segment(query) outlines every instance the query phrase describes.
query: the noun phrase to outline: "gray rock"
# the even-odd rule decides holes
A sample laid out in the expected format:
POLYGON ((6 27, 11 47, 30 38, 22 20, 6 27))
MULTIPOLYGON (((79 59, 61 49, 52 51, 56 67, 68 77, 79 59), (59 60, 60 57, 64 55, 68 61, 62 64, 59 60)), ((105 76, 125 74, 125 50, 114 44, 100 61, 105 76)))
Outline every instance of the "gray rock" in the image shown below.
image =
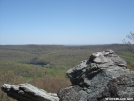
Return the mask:
MULTIPOLYGON (((122 59, 111 50, 108 50, 106 51, 94 53, 89 57, 89 60, 82 61, 80 64, 72 69, 68 70, 67 73, 66 73, 72 83, 73 84, 81 86, 83 86, 81 85, 85 86, 85 78, 91 79, 91 81, 93 77, 100 72, 104 71, 105 70, 112 70, 116 71, 115 73, 111 72, 115 75, 110 74, 112 75, 110 76, 114 76, 113 77, 119 74, 117 73, 116 75, 117 70, 121 69, 126 70, 127 64, 125 61, 125 60, 122 59)), ((88 82, 87 85, 89 85, 88 82)), ((87 83, 87 80, 86 81, 87 83)))
POLYGON ((81 89, 84 89, 79 86, 75 85, 76 86, 71 86, 67 87, 64 89, 59 91, 58 94, 59 98, 61 98, 60 101, 80 101, 84 101, 83 98, 85 99, 87 96, 86 97, 86 92, 81 89), (75 99, 76 100, 74 100, 74 99, 75 99))
MULTIPOLYGON (((116 54, 111 50, 106 50, 106 51, 94 53, 89 57, 89 60, 82 61, 80 64, 72 69, 68 70, 66 74, 70 79, 71 82, 73 86, 72 86, 68 87, 61 90, 58 93, 59 98, 63 100, 60 101, 103 101, 107 100, 104 98, 113 98, 111 97, 118 98, 133 98, 134 96, 134 72, 128 69, 127 70, 127 65, 126 61, 122 59, 116 54), (80 90, 77 90, 74 92, 76 85, 80 87, 80 90), (68 92, 73 92, 73 94, 67 95, 70 93, 68 92), (72 99, 67 99, 67 98, 71 98, 72 99), (63 94, 62 95, 62 96, 59 95, 63 94), (71 87, 71 91, 70 88, 70 87, 71 87)), ((130 100, 133 101, 134 101, 134 100, 130 100)))
POLYGON ((14 85, 4 84, 1 88, 6 94, 7 92, 7 95, 19 101, 59 101, 59 97, 58 99, 57 94, 51 93, 47 93, 45 90, 39 89, 38 88, 26 83, 27 84, 14 85))

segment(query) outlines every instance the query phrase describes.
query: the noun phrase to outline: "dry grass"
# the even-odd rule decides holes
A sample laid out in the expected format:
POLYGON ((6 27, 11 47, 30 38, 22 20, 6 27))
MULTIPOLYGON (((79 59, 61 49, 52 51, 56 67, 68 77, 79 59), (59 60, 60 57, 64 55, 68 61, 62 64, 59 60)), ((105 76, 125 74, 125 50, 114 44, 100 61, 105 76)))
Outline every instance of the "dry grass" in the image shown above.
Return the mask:
MULTIPOLYGON (((68 86, 71 84, 68 78, 62 77, 57 77, 47 76, 44 78, 38 78, 38 79, 36 78, 31 81, 27 82, 41 89, 43 89, 47 91, 48 92, 57 93, 59 90, 68 86)), ((19 77, 15 76, 13 72, 12 71, 8 71, 6 72, 0 72, 0 84, 1 86, 6 83, 11 84, 20 84, 25 82, 19 77)), ((3 92, 0 90, 0 101, 17 101, 9 97, 3 92)))
POLYGON ((31 84, 39 88, 46 90, 48 92, 57 93, 59 90, 68 86, 72 84, 70 82, 67 78, 55 77, 47 77, 45 78, 39 79, 31 81, 30 84, 31 84))
MULTIPOLYGON (((14 75, 13 71, 6 71, 4 72, 0 71, 0 85, 2 86, 4 84, 18 84, 22 83, 22 82, 21 78, 14 75)), ((9 97, 3 92, 0 90, 0 101, 17 101, 9 97)))

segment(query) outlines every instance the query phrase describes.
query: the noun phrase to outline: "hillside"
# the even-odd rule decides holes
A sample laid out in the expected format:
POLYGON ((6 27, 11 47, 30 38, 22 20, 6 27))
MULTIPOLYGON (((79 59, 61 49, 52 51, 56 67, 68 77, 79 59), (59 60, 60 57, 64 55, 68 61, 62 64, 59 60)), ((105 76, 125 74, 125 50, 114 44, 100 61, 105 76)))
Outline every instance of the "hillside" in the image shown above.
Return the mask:
MULTIPOLYGON (((73 46, 53 45, 0 45, 0 84, 3 85, 4 83, 15 84, 28 82, 38 87, 46 90, 52 92, 56 92, 60 89, 70 85, 70 83, 68 79, 65 74, 66 71, 71 68, 77 65, 81 60, 85 60, 88 59, 92 52, 101 51, 105 50, 110 49, 114 50, 118 55, 127 61, 128 65, 128 68, 134 70, 134 62, 133 64, 134 58, 134 54, 131 53, 127 51, 127 47, 126 45, 116 44, 112 44, 110 45, 93 45, 77 46, 73 46)), ((2 101, 5 101, 5 99, 9 99, 9 101, 15 101, 7 97, 1 92, 0 93, 2 101)))

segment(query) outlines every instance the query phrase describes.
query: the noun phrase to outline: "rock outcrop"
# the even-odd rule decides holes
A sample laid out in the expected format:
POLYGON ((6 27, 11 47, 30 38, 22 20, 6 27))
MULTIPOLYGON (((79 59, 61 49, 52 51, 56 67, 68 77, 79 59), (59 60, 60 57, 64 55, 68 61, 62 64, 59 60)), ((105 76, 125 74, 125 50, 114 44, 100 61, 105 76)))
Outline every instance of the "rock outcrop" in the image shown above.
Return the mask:
POLYGON ((52 93, 48 93, 44 90, 38 88, 26 83, 27 84, 14 85, 4 84, 1 88, 6 94, 7 92, 7 95, 17 100, 18 101, 59 101, 59 97, 58 99, 57 94, 52 93))
POLYGON ((55 94, 45 93, 47 92, 38 89, 29 84, 11 85, 6 84, 2 86, 2 90, 7 93, 7 95, 16 99, 19 101, 69 101, 106 101, 109 97, 111 100, 122 100, 127 101, 129 98, 129 101, 134 101, 134 72, 128 69, 127 70, 127 65, 126 61, 119 57, 115 52, 111 50, 106 51, 94 53, 90 56, 88 60, 83 61, 77 66, 72 69, 68 70, 66 74, 69 77, 72 84, 71 86, 65 88, 58 91, 57 95, 55 94))
POLYGON ((108 50, 106 51, 94 53, 89 57, 89 60, 85 60, 83 61, 77 66, 72 69, 68 70, 66 74, 69 77, 72 84, 72 86, 64 88, 58 92, 58 95, 60 99, 60 101, 103 101, 107 100, 104 98, 131 98, 131 100, 134 96, 134 72, 128 69, 127 70, 127 65, 126 61, 121 58, 111 50, 108 50))

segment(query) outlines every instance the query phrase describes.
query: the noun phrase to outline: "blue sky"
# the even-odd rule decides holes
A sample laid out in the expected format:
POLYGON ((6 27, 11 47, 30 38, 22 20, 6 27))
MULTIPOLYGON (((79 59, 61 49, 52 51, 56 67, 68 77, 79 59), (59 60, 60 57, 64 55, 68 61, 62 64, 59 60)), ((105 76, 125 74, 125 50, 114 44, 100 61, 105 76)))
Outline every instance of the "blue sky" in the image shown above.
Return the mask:
POLYGON ((99 44, 103 44, 122 43, 122 40, 126 38, 126 35, 130 33, 130 31, 134 32, 134 0, 0 0, 0 44, 4 45, 9 44, 53 44, 74 45, 78 45, 99 44))

